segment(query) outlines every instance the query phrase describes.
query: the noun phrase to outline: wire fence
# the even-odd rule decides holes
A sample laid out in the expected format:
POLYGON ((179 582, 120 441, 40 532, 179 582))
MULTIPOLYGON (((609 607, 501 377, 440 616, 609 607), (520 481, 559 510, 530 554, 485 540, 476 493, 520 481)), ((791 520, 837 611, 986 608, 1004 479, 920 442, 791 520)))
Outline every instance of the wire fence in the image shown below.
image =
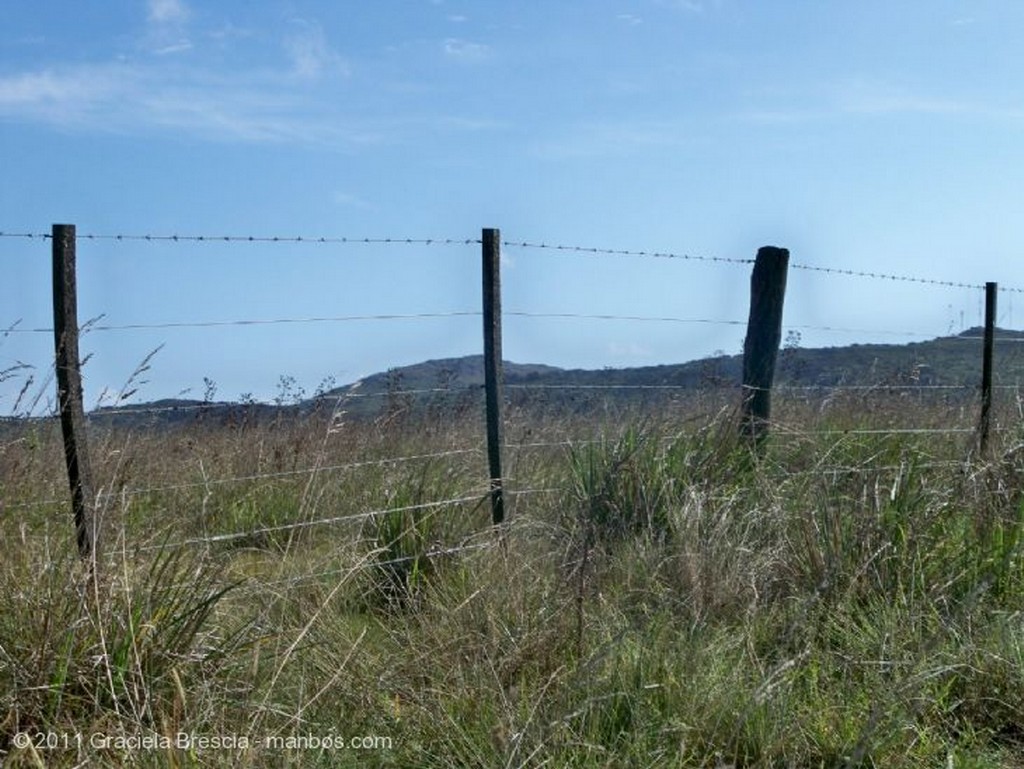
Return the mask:
MULTIPOLYGON (((316 462, 299 467, 231 474, 178 483, 129 485, 118 490, 102 489, 97 502, 107 506, 137 498, 294 479, 307 481, 362 470, 471 458, 481 464, 487 448, 484 444, 342 462, 316 462)), ((352 512, 182 538, 170 546, 219 546, 263 536, 310 530, 317 527, 370 522, 384 517, 459 507, 484 505, 498 480, 515 498, 566 493, 565 489, 517 483, 514 474, 506 474, 487 485, 476 485, 442 498, 397 506, 379 506, 352 512)), ((147 331, 390 321, 421 322, 434 319, 480 318, 485 312, 472 309, 413 312, 204 319, 107 323, 101 315, 82 325, 82 333, 147 331)), ((84 241, 180 244, 257 244, 359 246, 462 247, 483 244, 481 238, 373 237, 158 234, 86 234, 76 236, 84 241)), ((831 393, 877 396, 905 393, 930 394, 975 394, 977 384, 931 382, 916 379, 865 384, 838 382, 783 382, 773 387, 778 393, 807 396, 831 393)), ((694 392, 694 382, 600 382, 556 381, 567 373, 555 372, 548 381, 509 380, 504 387, 513 393, 554 393, 663 395, 694 392)), ((505 239, 500 244, 511 251, 577 256, 664 260, 750 267, 754 259, 647 250, 616 249, 505 239)), ((518 307, 503 311, 504 317, 527 320, 632 323, 740 328, 749 322, 741 319, 675 315, 553 311, 518 307)), ((460 386, 393 386, 381 391, 359 392, 358 383, 340 392, 319 394, 311 402, 330 405, 336 418, 345 404, 424 398, 450 399, 483 393, 483 382, 460 386)), ((977 427, 957 424, 938 426, 896 425, 814 429, 800 429, 782 424, 779 435, 798 439, 844 436, 971 436, 977 427)), ((792 262, 792 269, 830 276, 912 284, 924 287, 983 290, 984 285, 923 276, 894 274, 792 262)), ((119 416, 186 414, 205 415, 226 407, 245 410, 246 404, 184 402, 169 405, 123 403, 119 396, 116 407, 92 414, 94 420, 109 414, 119 416)), ((874 334, 913 339, 930 339, 937 335, 922 331, 880 328, 870 329, 807 323, 788 326, 789 330, 850 334, 874 334)), ((598 442, 581 439, 504 442, 505 450, 519 452, 534 449, 574 451, 598 442)), ((484 544, 432 543, 427 556, 450 556, 494 545, 491 541, 484 544)), ((67 500, 57 496, 3 503, 3 511, 63 505, 67 500)), ((54 327, 14 324, 0 335, 54 334, 54 327)), ((0 239, 53 240, 52 233, 3 232, 0 239)), ((20 362, 0 371, 0 382, 21 374, 25 365, 20 362)), ((950 341, 975 343, 984 339, 976 334, 949 336, 950 341)), ((1017 392, 1017 384, 999 383, 993 388, 1005 392, 1017 392)), ((829 468, 836 472, 869 472, 868 468, 851 467, 829 468)), ((377 565, 404 563, 412 556, 376 561, 377 565)), ((311 574, 301 579, 326 578, 344 571, 311 574)), ((1024 336, 1001 338, 999 344, 1024 342, 1024 336)), ((870 471, 898 472, 899 467, 884 465, 870 471)), ((1000 286, 1002 293, 1024 293, 1024 289, 1000 286)), ((727 392, 738 392, 737 382, 720 388, 727 392)), ((952 466, 955 462, 935 462, 935 468, 952 466)), ((143 550, 166 546, 144 546, 143 550)))

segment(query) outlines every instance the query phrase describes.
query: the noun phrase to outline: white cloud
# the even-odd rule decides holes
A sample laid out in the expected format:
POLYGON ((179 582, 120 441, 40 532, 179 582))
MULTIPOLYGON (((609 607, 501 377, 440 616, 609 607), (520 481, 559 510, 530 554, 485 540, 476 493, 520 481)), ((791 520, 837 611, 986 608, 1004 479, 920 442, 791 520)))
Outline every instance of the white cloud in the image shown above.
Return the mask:
POLYGON ((566 133, 542 140, 533 146, 533 152, 542 158, 555 160, 582 158, 623 157, 652 150, 662 151, 687 145, 695 130, 687 121, 629 120, 619 121, 596 120, 576 124, 566 133))
POLYGON ((100 105, 116 101, 125 93, 135 87, 133 72, 125 66, 84 66, 72 69, 31 72, 0 78, 0 116, 13 116, 60 125, 74 124, 86 120, 100 105))
POLYGON ((836 105, 841 112, 862 114, 913 113, 944 114, 967 111, 967 105, 952 99, 918 94, 903 88, 882 83, 857 81, 840 86, 836 98, 836 105))
POLYGON ((704 4, 699 0, 655 0, 656 4, 682 10, 693 13, 703 13, 704 9, 704 4))
POLYGON ((332 100, 325 100, 305 89, 296 89, 294 76, 267 71, 237 75, 215 75, 193 67, 169 68, 152 64, 120 64, 47 69, 0 77, 0 120, 47 125, 77 132, 140 135, 171 131, 214 141, 243 141, 253 143, 283 143, 347 151, 381 143, 403 143, 419 140, 425 130, 449 134, 500 128, 497 124, 444 114, 407 117, 390 115, 386 117, 348 115, 332 100))
POLYGON ((455 38, 448 38, 444 43, 444 50, 445 54, 454 59, 465 61, 478 61, 487 58, 490 54, 491 48, 485 44, 472 42, 455 38))
POLYGON ((620 21, 631 26, 635 26, 640 24, 644 21, 640 17, 627 13, 621 13, 623 14, 618 14, 616 18, 620 21))
POLYGON ((310 79, 317 78, 326 73, 333 72, 345 75, 349 74, 349 70, 343 58, 332 49, 327 40, 322 28, 318 25, 302 21, 294 21, 298 29, 284 38, 284 46, 292 65, 292 72, 301 78, 310 79))
POLYGON ((181 24, 187 21, 190 15, 190 10, 182 0, 148 0, 148 17, 151 22, 158 24, 181 24))
POLYGON ((140 44, 143 49, 155 55, 164 56, 188 51, 193 47, 187 32, 187 24, 192 13, 183 0, 148 0, 148 28, 140 44))

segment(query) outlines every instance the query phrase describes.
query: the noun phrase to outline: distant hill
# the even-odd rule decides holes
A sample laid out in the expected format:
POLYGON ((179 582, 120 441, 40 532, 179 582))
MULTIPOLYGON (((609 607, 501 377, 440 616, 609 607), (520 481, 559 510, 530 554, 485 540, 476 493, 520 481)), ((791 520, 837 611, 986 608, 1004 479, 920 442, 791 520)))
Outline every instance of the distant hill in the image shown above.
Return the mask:
MULTIPOLYGON (((200 417, 215 420, 268 419, 282 413, 304 414, 316 408, 331 407, 338 399, 351 418, 371 418, 384 412, 402 398, 404 408, 436 402, 453 393, 468 400, 478 397, 484 381, 482 355, 433 360, 380 372, 302 403, 283 406, 174 400, 96 410, 89 417, 103 423, 132 424, 144 422, 179 423, 200 417)), ((981 377, 982 328, 971 328, 957 335, 904 344, 856 344, 842 347, 810 348, 790 346, 780 351, 775 381, 781 385, 821 386, 978 385, 981 377)), ((541 364, 504 363, 506 395, 512 402, 523 403, 543 388, 568 393, 546 401, 570 405, 574 396, 568 388, 622 386, 622 391, 608 391, 619 401, 650 399, 643 389, 669 386, 694 389, 739 386, 742 374, 741 355, 708 358, 679 364, 589 370, 560 368, 541 364)), ((996 333, 995 378, 998 384, 1024 383, 1024 332, 1000 329, 996 333)))

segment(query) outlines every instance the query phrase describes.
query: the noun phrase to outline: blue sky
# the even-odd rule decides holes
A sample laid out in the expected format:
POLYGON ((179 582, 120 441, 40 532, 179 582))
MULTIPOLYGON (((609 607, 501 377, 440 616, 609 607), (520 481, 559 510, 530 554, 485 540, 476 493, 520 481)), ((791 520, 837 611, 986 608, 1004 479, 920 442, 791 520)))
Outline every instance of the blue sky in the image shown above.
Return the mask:
MULTIPOLYGON (((367 2, 123 0, 89 3, 44 0, 0 5, 0 231, 45 233, 55 221, 75 223, 80 233, 475 239, 483 227, 500 227, 505 239, 744 259, 765 243, 788 247, 798 264, 1022 287, 1024 225, 1024 57, 1019 44, 1024 4, 1007 0, 814 1, 808 0, 609 0, 525 2, 418 0, 367 2)), ((110 325, 477 311, 480 299, 478 246, 122 242, 99 240, 79 243, 80 315, 110 325)), ((311 391, 327 376, 342 384, 390 366, 480 351, 479 317, 89 332, 85 339, 87 404, 119 389, 146 354, 161 344, 136 400, 203 392, 203 376, 218 382, 218 398, 272 397, 282 373, 311 391)), ((750 266, 694 261, 587 255, 507 247, 503 267, 505 308, 513 311, 745 321, 750 266)), ((980 322, 980 291, 792 270, 785 327, 799 330, 807 346, 922 339, 980 322)), ((507 359, 586 368, 678 362, 742 346, 743 325, 513 317, 504 322, 507 359)), ((30 330, 50 325, 48 241, 0 237, 0 323, 30 330)), ((0 371, 22 361, 44 378, 52 342, 46 334, 18 331, 0 341, 0 371)), ((9 413, 20 379, 0 383, 0 413, 9 413)), ((1014 326, 1012 293, 1001 294, 1000 324, 1014 326)))

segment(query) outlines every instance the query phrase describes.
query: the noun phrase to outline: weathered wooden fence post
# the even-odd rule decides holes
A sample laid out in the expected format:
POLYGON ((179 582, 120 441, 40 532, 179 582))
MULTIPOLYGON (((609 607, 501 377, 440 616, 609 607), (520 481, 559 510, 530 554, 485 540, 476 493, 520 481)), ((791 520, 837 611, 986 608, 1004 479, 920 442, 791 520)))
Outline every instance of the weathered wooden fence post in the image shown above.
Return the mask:
POLYGON ((996 282, 986 282, 985 324, 983 342, 983 362, 981 392, 981 411, 979 429, 979 451, 983 455, 987 452, 991 418, 993 379, 994 340, 998 286, 996 282))
POLYGON ((751 291, 750 310, 743 359, 743 396, 741 426, 742 434, 759 444, 767 434, 771 410, 771 390, 781 337, 783 309, 789 258, 789 250, 767 246, 759 249, 751 277, 751 291))
POLYGON ((81 558, 94 558, 97 546, 93 488, 87 443, 80 365, 76 278, 76 231, 74 225, 55 224, 52 228, 53 295, 54 329, 58 399, 78 551, 81 558))
POLYGON ((503 412, 503 384, 500 274, 500 229, 482 229, 483 315, 486 422, 492 520, 495 525, 504 521, 504 502, 502 476, 503 412))

